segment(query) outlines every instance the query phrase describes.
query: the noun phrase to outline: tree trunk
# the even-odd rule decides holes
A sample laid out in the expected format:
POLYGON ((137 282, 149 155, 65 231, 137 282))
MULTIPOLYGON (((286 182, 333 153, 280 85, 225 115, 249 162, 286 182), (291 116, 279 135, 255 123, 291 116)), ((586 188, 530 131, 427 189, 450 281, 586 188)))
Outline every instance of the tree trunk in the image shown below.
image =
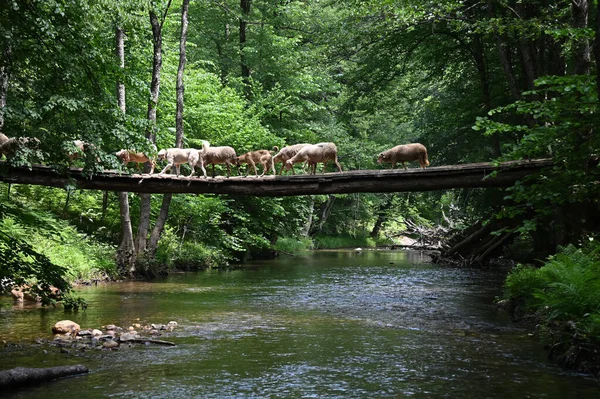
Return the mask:
MULTIPOLYGON (((123 71, 125 67, 124 42, 124 32, 123 27, 117 26, 115 31, 116 45, 116 53, 119 64, 119 68, 123 71)), ((125 86, 123 82, 119 79, 116 84, 117 90, 117 102, 120 109, 123 114, 127 113, 126 112, 126 107, 125 86)))
POLYGON ((594 44, 596 65, 597 91, 597 97, 599 102, 600 100, 600 42, 600 0, 597 4, 596 18, 595 31, 595 40, 594 44))
MULTIPOLYGON (((155 144, 156 140, 156 123, 157 107, 160 90, 160 77, 162 65, 162 22, 160 22, 155 10, 151 9, 149 13, 153 36, 153 65, 147 116, 149 123, 149 127, 146 133, 146 137, 151 143, 155 144)), ((151 194, 140 194, 140 217, 135 244, 136 252, 138 256, 146 251, 147 245, 148 230, 150 225, 151 194)), ((167 10, 170 5, 170 1, 167 6, 167 10)), ((146 171, 149 165, 146 165, 146 171)))
POLYGON ((248 66, 245 54, 245 50, 247 27, 247 21, 249 17, 251 6, 252 0, 240 0, 240 4, 242 15, 239 21, 239 39, 240 57, 240 61, 242 81, 244 82, 246 97, 249 98, 251 94, 250 81, 250 70, 248 66))
POLYGON ((2 57, 0 61, 0 133, 3 133, 4 123, 4 109, 7 103, 7 94, 9 82, 9 64, 11 53, 11 47, 8 42, 3 50, 2 57))
POLYGON ((310 196, 310 203, 308 213, 307 221, 306 221, 302 230, 301 235, 305 237, 308 237, 312 227, 313 219, 314 206, 315 202, 314 196, 310 196))
POLYGON ((184 74, 186 62, 186 47, 188 31, 188 16, 189 0, 183 0, 181 18, 180 53, 176 87, 177 98, 176 121, 176 147, 182 148, 184 133, 183 115, 184 107, 184 94, 185 90, 184 79, 184 74))
POLYGON ((322 205, 320 209, 321 213, 318 225, 312 228, 309 235, 312 236, 321 231, 330 214, 334 203, 336 198, 334 194, 330 194, 326 202, 322 205))
POLYGON ((370 233, 370 237, 374 238, 378 237, 382 227, 387 218, 387 211, 391 208, 392 204, 392 199, 388 198, 385 203, 381 205, 378 211, 378 217, 372 230, 370 233))
MULTIPOLYGON (((575 73, 579 75, 586 75, 590 73, 591 63, 591 51, 590 44, 588 39, 580 39, 582 40, 577 40, 574 46, 575 73)), ((571 6, 573 25, 574 28, 582 30, 587 28, 589 13, 589 4, 588 0, 571 0, 571 6)))
POLYGON ((107 211, 109 195, 109 191, 104 191, 103 194, 101 218, 101 222, 104 223, 105 221, 107 211))
POLYGON ((18 367, 13 369, 0 371, 0 385, 3 389, 26 385, 36 384, 42 382, 48 382, 63 377, 77 374, 88 373, 88 368, 83 365, 74 365, 70 366, 62 366, 46 368, 30 368, 18 367))
MULTIPOLYGON (((121 274, 127 274, 135 271, 135 252, 133 236, 133 232, 130 215, 130 210, 128 196, 128 192, 118 192, 121 223, 121 241, 117 253, 117 265, 121 274)), ((116 44, 116 53, 121 70, 125 68, 124 45, 124 31, 121 27, 117 27, 115 32, 116 44)), ((125 85, 120 79, 116 84, 117 92, 117 98, 118 106, 124 115, 126 112, 126 106, 125 85)))
MULTIPOLYGON (((496 42, 499 57, 501 65, 505 73, 510 91, 515 100, 519 100, 521 97, 521 92, 519 88, 512 68, 512 64, 510 55, 510 51, 507 44, 496 28, 494 28, 494 35, 496 42)), ((495 1, 491 0, 488 0, 488 14, 489 18, 496 18, 495 11, 495 1)))
POLYGON ((119 192, 118 194, 120 207, 121 223, 122 239, 117 254, 117 264, 119 269, 119 273, 123 275, 135 272, 135 250, 134 245, 132 225, 130 217, 130 211, 128 197, 128 192, 119 192))
MULTIPOLYGON (((476 34, 473 37, 474 48, 473 53, 476 65, 479 75, 482 96, 482 100, 484 109, 483 110, 486 116, 492 107, 490 81, 488 71, 488 64, 486 56, 485 46, 482 41, 480 35, 476 34)), ((492 150, 494 158, 499 158, 502 154, 498 135, 495 134, 490 137, 492 150)))
POLYGON ((150 255, 154 255, 168 217, 170 204, 172 199, 172 194, 164 194, 162 205, 154 227, 152 231, 148 245, 147 251, 150 255))
MULTIPOLYGON (((184 132, 183 114, 184 108, 184 94, 185 90, 184 81, 184 74, 186 62, 186 48, 188 29, 188 18, 189 0, 183 0, 182 6, 181 19, 180 54, 178 71, 177 76, 176 91, 177 95, 176 116, 176 147, 182 148, 183 144, 184 132)), ((157 248, 158 243, 168 217, 170 204, 172 199, 172 194, 164 194, 161 208, 154 227, 151 234, 147 252, 153 255, 157 248)))

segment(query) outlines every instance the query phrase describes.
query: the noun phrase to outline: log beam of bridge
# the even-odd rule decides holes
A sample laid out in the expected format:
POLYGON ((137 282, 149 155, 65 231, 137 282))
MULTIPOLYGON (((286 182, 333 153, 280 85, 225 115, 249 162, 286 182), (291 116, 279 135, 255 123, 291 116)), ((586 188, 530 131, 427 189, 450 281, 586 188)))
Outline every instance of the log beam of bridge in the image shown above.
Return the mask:
POLYGON ((71 169, 67 175, 61 175, 48 166, 34 166, 30 169, 10 167, 0 160, 0 182, 39 185, 64 188, 69 184, 74 185, 81 189, 86 189, 148 193, 238 194, 256 196, 287 196, 321 194, 368 192, 392 192, 431 191, 458 188, 466 188, 507 187, 526 176, 552 165, 552 161, 547 159, 525 161, 513 161, 494 165, 490 163, 479 163, 432 167, 425 169, 412 168, 407 170, 398 169, 362 170, 310 175, 265 176, 261 178, 251 177, 212 178, 188 177, 169 175, 132 175, 120 174, 116 171, 106 171, 89 178, 79 169, 71 169))

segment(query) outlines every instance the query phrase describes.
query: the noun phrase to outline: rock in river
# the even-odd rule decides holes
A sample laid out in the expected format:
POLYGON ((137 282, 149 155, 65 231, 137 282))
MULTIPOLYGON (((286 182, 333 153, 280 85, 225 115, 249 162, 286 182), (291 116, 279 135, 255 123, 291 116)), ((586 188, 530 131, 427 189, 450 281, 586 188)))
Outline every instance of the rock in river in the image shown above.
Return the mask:
POLYGON ((52 332, 55 334, 63 334, 70 333, 74 335, 78 334, 77 333, 80 329, 80 325, 72 321, 68 320, 64 320, 57 322, 52 328, 52 332))

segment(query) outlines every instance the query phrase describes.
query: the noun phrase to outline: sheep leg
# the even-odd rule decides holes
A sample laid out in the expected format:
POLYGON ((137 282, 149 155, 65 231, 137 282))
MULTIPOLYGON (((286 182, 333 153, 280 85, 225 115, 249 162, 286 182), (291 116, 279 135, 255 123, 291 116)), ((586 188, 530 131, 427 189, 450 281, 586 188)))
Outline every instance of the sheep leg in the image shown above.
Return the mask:
POLYGON ((169 162, 165 168, 158 174, 162 175, 166 173, 166 172, 170 170, 173 165, 173 163, 169 162))
POLYGON ((250 158, 248 165, 253 167, 254 171, 256 177, 258 177, 258 170, 257 170, 255 162, 251 159, 250 158))
POLYGON ((207 173, 204 165, 204 161, 202 157, 200 157, 200 166, 203 173, 203 177, 206 178, 207 178, 207 173))
POLYGON ((215 165, 214 163, 210 164, 212 165, 212 178, 216 177, 215 176, 215 165))
POLYGON ((404 161, 402 161, 402 165, 405 170, 407 170, 407 167, 404 161))
POLYGON ((231 162, 227 161, 224 163, 226 164, 227 172, 227 176, 229 179, 230 175, 230 163, 231 162))
POLYGON ((180 175, 180 164, 176 164, 175 167, 177 177, 178 176, 180 175))
MULTIPOLYGON (((276 173, 275 167, 275 163, 272 157, 269 162, 270 162, 270 165, 272 170, 272 174, 275 175, 276 173)), ((266 169, 266 166, 265 167, 266 169)))
POLYGON ((151 165, 151 169, 149 173, 149 174, 153 174, 154 170, 156 166, 156 162, 154 161, 150 161, 151 165))
POLYGON ((190 175, 187 177, 192 177, 194 175, 195 171, 195 162, 192 160, 190 160, 188 164, 189 164, 191 171, 190 175))
POLYGON ((337 167, 339 172, 341 173, 342 172, 342 168, 339 162, 338 161, 337 156, 334 161, 337 167))

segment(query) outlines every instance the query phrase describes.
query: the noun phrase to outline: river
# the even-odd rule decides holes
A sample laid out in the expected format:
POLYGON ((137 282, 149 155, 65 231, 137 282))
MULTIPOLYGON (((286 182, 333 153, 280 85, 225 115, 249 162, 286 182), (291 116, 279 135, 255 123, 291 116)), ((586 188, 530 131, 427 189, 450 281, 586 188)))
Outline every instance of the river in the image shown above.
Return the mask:
POLYGON ((421 252, 399 251, 331 251, 248 263, 234 270, 175 274, 157 281, 102 284, 77 290, 90 306, 85 312, 66 313, 61 309, 13 308, 10 298, 0 297, 0 331, 2 370, 14 367, 45 367, 81 363, 89 367, 91 373, 3 394, 14 398, 94 397, 135 398, 554 398, 597 398, 599 383, 582 375, 560 369, 547 360, 543 346, 491 304, 500 292, 504 274, 491 270, 448 269, 428 263, 428 256, 421 252), (34 343, 36 338, 52 339, 51 326, 60 319, 70 319, 89 329, 111 324, 127 327, 133 323, 179 323, 177 328, 159 338, 177 343, 175 347, 124 345, 117 351, 101 350, 60 352, 58 348, 34 343))

